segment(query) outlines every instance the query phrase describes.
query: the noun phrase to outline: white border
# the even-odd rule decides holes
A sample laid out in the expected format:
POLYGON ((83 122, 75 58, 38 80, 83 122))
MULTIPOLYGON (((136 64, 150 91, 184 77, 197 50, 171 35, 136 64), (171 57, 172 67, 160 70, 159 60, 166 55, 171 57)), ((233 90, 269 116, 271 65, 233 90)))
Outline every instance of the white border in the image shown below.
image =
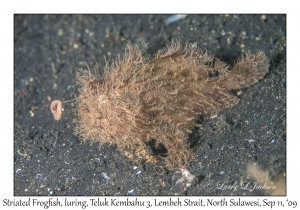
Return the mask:
MULTIPOLYGON (((19 1, 21 0, 8 3, 1 3, 1 16, 0 20, 1 30, 0 37, 1 47, 2 73, 0 78, 2 103, 1 108, 3 115, 1 122, 1 145, 0 149, 1 161, 1 177, 0 204, 2 207, 4 198, 13 199, 13 140, 13 121, 14 117, 13 108, 13 99, 14 95, 13 90, 13 36, 13 15, 16 13, 205 13, 205 14, 218 13, 287 13, 287 70, 287 94, 288 98, 287 105, 287 161, 288 159, 287 168, 287 197, 265 197, 271 200, 279 200, 285 202, 287 200, 297 200, 300 185, 298 180, 299 170, 299 129, 299 113, 300 107, 299 100, 300 90, 298 86, 300 76, 299 73, 299 43, 299 15, 296 4, 286 1, 263 1, 259 0, 245 1, 224 1, 220 0, 208 1, 178 1, 174 2, 166 1, 158 1, 144 2, 139 0, 133 1, 64 1, 59 1, 55 0, 49 1, 19 1)), ((244 200, 255 200, 259 197, 243 197, 244 200)), ((140 200, 155 199, 151 197, 139 197, 140 200)), ((92 197, 81 197, 82 200, 88 200, 92 197)), ((157 199, 168 199, 166 197, 157 199)), ((207 199, 210 197, 205 197, 202 199, 207 199)), ((40 199, 49 199, 44 197, 40 199)), ((212 199, 218 199, 216 196, 212 199)), ((227 200, 232 197, 226 197, 227 200)))

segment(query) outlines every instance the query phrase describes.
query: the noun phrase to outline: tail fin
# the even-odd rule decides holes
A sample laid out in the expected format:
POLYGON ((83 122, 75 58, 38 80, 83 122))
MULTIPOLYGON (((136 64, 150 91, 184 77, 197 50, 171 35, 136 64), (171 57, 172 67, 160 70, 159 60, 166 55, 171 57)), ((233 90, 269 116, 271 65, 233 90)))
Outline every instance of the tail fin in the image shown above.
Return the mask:
POLYGON ((268 72, 269 66, 269 61, 265 54, 264 53, 260 51, 259 53, 253 54, 247 53, 244 58, 242 58, 239 62, 235 64, 231 70, 225 74, 223 79, 218 82, 218 85, 229 90, 239 89, 248 87, 254 84, 259 80, 263 78, 266 73, 268 72))

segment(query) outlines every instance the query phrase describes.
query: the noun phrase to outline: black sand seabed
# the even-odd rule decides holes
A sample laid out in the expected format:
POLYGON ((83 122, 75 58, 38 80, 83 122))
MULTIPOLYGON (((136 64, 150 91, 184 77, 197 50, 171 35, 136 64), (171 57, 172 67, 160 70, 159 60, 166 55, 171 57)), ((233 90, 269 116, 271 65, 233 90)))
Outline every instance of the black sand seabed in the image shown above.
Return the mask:
POLYGON ((269 175, 271 181, 283 176, 286 171, 286 15, 190 15, 166 26, 165 21, 170 15, 16 15, 14 19, 14 42, 15 46, 14 61, 14 196, 31 195, 211 195, 268 195, 267 191, 257 189, 252 191, 244 189, 240 186, 247 181, 252 187, 254 180, 246 172, 247 165, 254 163, 269 175), (54 120, 49 108, 51 101, 55 99, 68 100, 79 94, 75 79, 76 71, 81 68, 86 68, 85 61, 92 69, 97 62, 102 72, 105 64, 104 56, 110 61, 123 52, 127 42, 136 43, 150 59, 159 50, 170 44, 172 39, 196 44, 230 65, 248 49, 253 53, 262 50, 270 59, 269 73, 255 85, 242 91, 240 103, 232 108, 202 117, 199 121, 204 127, 195 129, 188 140, 198 156, 186 169, 196 177, 188 188, 179 170, 158 170, 157 165, 163 165, 162 161, 157 164, 149 163, 140 164, 126 158, 112 145, 99 149, 97 145, 81 143, 79 137, 73 134, 74 103, 65 103, 62 120, 58 121, 54 120), (239 186, 234 189, 217 189, 223 186, 239 186))

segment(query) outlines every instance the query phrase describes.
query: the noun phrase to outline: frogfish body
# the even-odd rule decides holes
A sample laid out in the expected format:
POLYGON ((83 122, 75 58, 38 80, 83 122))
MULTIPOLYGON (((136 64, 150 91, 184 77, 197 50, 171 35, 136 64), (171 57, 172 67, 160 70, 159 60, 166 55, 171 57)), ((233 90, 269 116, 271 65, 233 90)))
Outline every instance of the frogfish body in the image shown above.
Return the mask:
POLYGON ((116 144, 121 151, 128 147, 135 145, 145 146, 149 140, 154 139, 165 146, 168 154, 164 158, 168 168, 184 167, 192 160, 194 156, 187 142, 188 133, 197 125, 196 120, 202 115, 228 108, 236 105, 239 101, 237 96, 230 94, 230 90, 237 90, 251 86, 264 77, 268 71, 269 63, 264 53, 260 52, 253 54, 248 53, 229 70, 226 64, 190 45, 181 48, 179 42, 174 42, 163 52, 159 52, 153 60, 147 61, 143 56, 141 51, 135 46, 128 45, 123 56, 118 58, 112 65, 107 64, 105 68, 105 74, 103 78, 94 76, 89 70, 81 70, 77 76, 77 81, 81 86, 77 100, 77 116, 75 133, 79 135, 83 141, 90 140, 94 142, 116 144))

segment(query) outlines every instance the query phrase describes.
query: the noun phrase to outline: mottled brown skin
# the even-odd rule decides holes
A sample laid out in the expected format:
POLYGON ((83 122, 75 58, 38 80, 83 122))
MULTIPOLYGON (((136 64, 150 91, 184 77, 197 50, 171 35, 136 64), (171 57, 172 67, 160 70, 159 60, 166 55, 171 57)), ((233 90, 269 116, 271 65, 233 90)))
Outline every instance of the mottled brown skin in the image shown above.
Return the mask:
POLYGON ((194 156, 187 144, 187 134, 196 126, 195 122, 199 116, 234 106, 240 101, 237 97, 229 93, 229 91, 251 86, 264 76, 268 71, 268 60, 262 52, 254 54, 246 54, 229 72, 227 66, 220 61, 188 45, 184 49, 180 49, 180 43, 173 43, 164 53, 158 53, 152 61, 146 61, 138 47, 128 45, 124 57, 119 59, 112 66, 106 65, 104 78, 97 78, 91 74, 89 70, 80 71, 77 77, 78 82, 82 85, 80 95, 77 99, 77 116, 75 132, 82 137, 83 141, 90 140, 94 142, 116 144, 121 151, 127 146, 142 145, 152 139, 156 139, 158 143, 162 143, 168 150, 165 160, 168 168, 185 167, 194 156))

